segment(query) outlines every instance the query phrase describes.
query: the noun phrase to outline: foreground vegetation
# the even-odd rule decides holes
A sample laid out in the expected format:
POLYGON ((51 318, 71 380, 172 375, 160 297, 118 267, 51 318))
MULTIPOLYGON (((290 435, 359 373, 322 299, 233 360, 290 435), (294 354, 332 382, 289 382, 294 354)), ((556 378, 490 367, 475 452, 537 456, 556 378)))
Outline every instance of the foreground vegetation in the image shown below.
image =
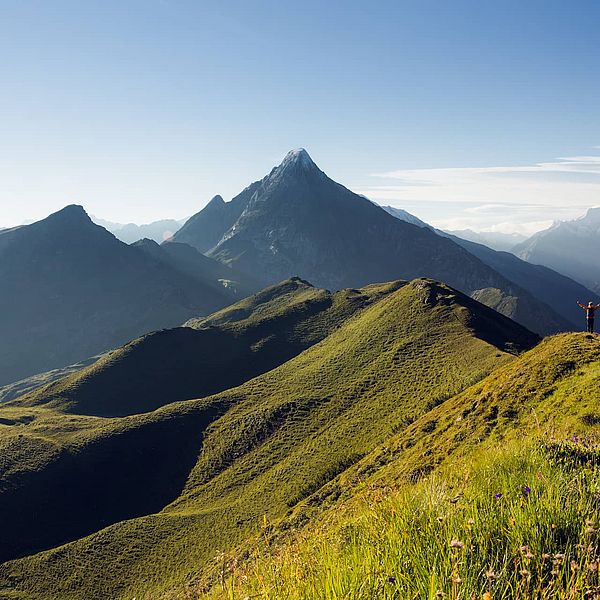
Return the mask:
POLYGON ((268 535, 258 539, 247 563, 237 564, 235 556, 223 557, 226 576, 212 591, 210 598, 293 600, 469 598, 500 599, 567 599, 600 597, 598 582, 599 549, 597 532, 600 503, 600 447, 589 440, 574 438, 569 441, 519 444, 456 463, 413 485, 371 491, 357 502, 340 506, 315 527, 311 525, 281 547, 271 546, 268 535))
MULTIPOLYGON (((593 436, 600 422, 600 386, 599 339, 585 334, 559 335, 542 341, 522 327, 443 284, 425 280, 376 285, 329 295, 296 280, 266 291, 179 332, 191 338, 238 341, 255 368, 242 385, 199 398, 182 401, 182 384, 204 390, 215 374, 214 359, 221 360, 225 374, 233 364, 209 351, 217 345, 180 346, 171 344, 172 334, 156 335, 127 346, 91 368, 0 407, 0 525, 2 529, 0 588, 1 600, 75 600, 193 598, 206 593, 277 598, 323 597, 323 572, 332 580, 331 597, 419 597, 423 589, 461 597, 484 590, 468 580, 487 568, 504 577, 515 547, 482 526, 476 540, 475 526, 486 514, 484 499, 500 491, 508 516, 515 513, 510 502, 532 504, 541 488, 534 484, 536 468, 552 482, 550 454, 523 440, 544 439, 556 432, 593 436), (488 486, 471 457, 497 453, 500 447, 510 447, 522 463, 504 456, 479 469, 494 474, 505 460, 515 482, 488 486), (191 358, 187 367, 175 359, 147 361, 178 350, 191 358), (486 560, 466 559, 489 534, 486 560), (294 356, 262 374, 262 364, 279 364, 281 347, 292 347, 294 356), (478 501, 471 481, 486 492, 478 501), (115 393, 114 380, 131 392, 115 393), (292 577, 302 576, 302 584, 292 587, 292 577), (285 556, 307 556, 298 564, 285 556), (461 527, 470 524, 474 542, 461 527), (436 531, 438 550, 429 546, 436 531), (392 549, 402 535, 406 545, 392 549), (415 556, 417 567, 405 566, 415 556), (371 503, 384 508, 373 513, 371 503)), ((579 542, 568 529, 554 555, 579 542)), ((532 541, 515 539, 521 545, 540 551, 532 541)), ((555 536, 565 532, 557 521, 555 536)))

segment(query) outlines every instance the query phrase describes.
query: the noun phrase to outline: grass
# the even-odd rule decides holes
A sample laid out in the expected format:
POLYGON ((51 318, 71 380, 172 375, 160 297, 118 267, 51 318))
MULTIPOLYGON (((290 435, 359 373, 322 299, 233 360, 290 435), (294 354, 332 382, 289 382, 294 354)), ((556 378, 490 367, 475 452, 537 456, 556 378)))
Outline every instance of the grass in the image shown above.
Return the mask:
MULTIPOLYGON (((210 598, 291 600, 484 598, 503 599, 544 599, 597 598, 600 593, 598 577, 599 552, 597 531, 600 502, 600 447, 594 444, 584 447, 581 442, 535 443, 493 450, 445 468, 418 483, 374 494, 351 505, 343 505, 319 522, 319 527, 310 526, 290 543, 272 548, 266 535, 255 545, 247 562, 239 565, 234 557, 224 557, 226 575, 210 594, 210 598)), ((187 597, 205 597, 190 590, 187 597)))
MULTIPOLYGON (((425 280, 398 282, 328 295, 311 287, 282 301, 278 292, 268 291, 193 326, 233 332, 251 329, 258 332, 256 350, 270 347, 273 332, 285 331, 279 343, 308 338, 311 346, 277 367, 228 390, 204 398, 170 403, 146 414, 105 418, 67 413, 42 402, 30 407, 11 402, 0 409, 0 417, 12 422, 0 428, 0 443, 8 469, 3 475, 1 495, 5 553, 38 539, 37 552, 0 565, 0 598, 53 599, 159 597, 190 582, 210 583, 215 574, 215 556, 243 546, 266 518, 272 532, 291 533, 374 485, 394 485, 395 477, 416 479, 436 468, 454 450, 467 451, 467 445, 455 436, 476 429, 485 437, 496 428, 505 432, 511 422, 501 409, 496 418, 489 418, 494 387, 502 387, 511 377, 506 370, 521 361, 571 363, 570 370, 549 366, 540 393, 591 362, 598 348, 575 336, 570 353, 562 354, 559 347, 515 360, 516 355, 537 343, 537 338, 516 324, 446 286, 425 280), (317 294, 322 309, 309 313, 305 309, 317 294), (477 400, 479 408, 470 410, 454 431, 456 419, 477 400), (169 478, 169 464, 178 466, 177 477, 169 478), (278 310, 263 310, 265 302, 275 302, 278 310), (67 531, 70 522, 76 522, 81 531, 67 531), (22 519, 14 519, 24 505, 28 508, 22 519), (484 377, 498 377, 497 386, 484 377)), ((512 403, 520 397, 511 392, 512 403)))
MULTIPOLYGON (((399 499, 445 487, 448 491, 444 497, 450 505, 463 506, 466 495, 482 488, 489 503, 471 504, 471 518, 488 523, 493 494, 500 493, 515 506, 523 500, 523 485, 539 491, 540 475, 550 495, 536 496, 532 518, 542 511, 555 515, 556 534, 563 535, 561 544, 541 553, 563 554, 565 544, 575 548, 580 542, 576 529, 560 529, 557 524, 577 512, 581 518, 596 518, 600 496, 598 485, 598 446, 588 449, 581 442, 539 443, 534 440, 564 439, 567 433, 598 436, 600 420, 600 364, 598 360, 598 339, 582 333, 551 337, 518 359, 496 370, 484 380, 429 411, 315 494, 316 504, 310 499, 297 507, 292 516, 268 536, 270 543, 286 541, 289 532, 298 529, 297 524, 308 524, 307 538, 320 539, 320 526, 346 522, 345 510, 362 517, 369 512, 364 508, 387 497, 394 489, 399 499), (586 466, 589 461, 595 466, 591 472, 577 472, 576 467, 586 466), (334 499, 322 504, 318 498, 334 499)), ((340 581, 350 579, 353 583, 345 595, 336 587, 338 598, 378 597, 375 588, 366 586, 372 596, 361 596, 363 583, 359 584, 352 574, 369 572, 369 564, 336 574, 340 581)), ((280 596, 268 595, 269 586, 262 589, 265 597, 318 597, 317 593, 295 596, 288 587, 278 588, 280 596)), ((255 560, 253 586, 260 579, 269 580, 263 562, 255 560)), ((402 535, 409 531, 418 536, 424 531, 421 522, 416 530, 408 526, 413 509, 408 507, 402 535)), ((368 555, 374 551, 364 537, 353 551, 368 555)), ((393 595, 388 586, 384 589, 397 598, 427 597, 422 590, 393 595)), ((493 532, 482 530, 490 545, 502 540, 493 532)), ((310 583, 317 589, 325 590, 322 572, 310 583)), ((545 590, 543 595, 521 594, 521 598, 552 598, 552 590, 545 590)), ((430 537, 425 545, 440 548, 449 540, 441 539, 436 542, 430 537)), ((247 554, 246 547, 228 558, 234 563, 247 554)), ((315 553, 315 564, 329 564, 327 556, 315 553)), ((252 597, 252 590, 242 586, 241 598, 252 597)), ((303 552, 301 542, 297 548, 292 544, 290 552, 303 552)), ((507 547, 499 543, 498 548, 507 557, 507 547)), ((343 566, 343 557, 336 555, 334 562, 343 566)), ((324 545, 328 551, 336 546, 327 541, 324 545)), ((423 564, 433 564, 431 554, 423 564)), ((514 590, 500 597, 511 598, 514 590)), ((465 591, 458 597, 471 598, 465 591)), ((183 591, 172 597, 186 597, 183 591)), ((530 542, 518 542, 518 548, 530 542)), ((571 581, 569 589, 577 589, 571 581)), ((415 579, 411 570, 408 578, 415 579)))

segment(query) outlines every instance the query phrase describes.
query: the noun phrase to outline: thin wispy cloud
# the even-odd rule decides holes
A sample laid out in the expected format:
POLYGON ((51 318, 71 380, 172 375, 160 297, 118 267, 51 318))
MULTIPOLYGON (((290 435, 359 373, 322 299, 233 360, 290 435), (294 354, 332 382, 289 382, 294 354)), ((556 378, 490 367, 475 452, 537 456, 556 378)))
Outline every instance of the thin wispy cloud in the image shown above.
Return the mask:
POLYGON ((529 234, 550 225, 553 221, 577 218, 590 207, 600 205, 600 156, 595 155, 564 156, 549 162, 540 162, 531 165, 405 169, 371 174, 373 178, 387 181, 358 190, 377 202, 411 210, 419 217, 443 228, 473 228, 479 230, 516 231, 529 234))
POLYGON ((600 175, 600 156, 574 156, 572 157, 561 157, 553 162, 541 162, 533 165, 511 166, 467 167, 460 167, 425 169, 401 170, 372 174, 373 177, 407 180, 408 183, 422 183, 427 184, 432 176, 446 175, 451 176, 460 176, 486 174, 530 173, 534 174, 545 173, 576 173, 600 175))

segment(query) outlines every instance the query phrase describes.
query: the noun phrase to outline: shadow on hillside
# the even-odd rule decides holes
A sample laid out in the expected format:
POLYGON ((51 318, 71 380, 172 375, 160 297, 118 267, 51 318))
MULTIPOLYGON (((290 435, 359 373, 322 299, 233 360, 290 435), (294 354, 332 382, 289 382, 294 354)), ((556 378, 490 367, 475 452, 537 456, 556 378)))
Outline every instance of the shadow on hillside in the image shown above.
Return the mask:
POLYGON ((76 450, 64 450, 51 462, 38 471, 22 473, 2 483, 3 492, 0 498, 0 526, 2 533, 0 548, 0 563, 9 560, 55 547, 90 534, 116 522, 158 512, 179 495, 196 460, 201 448, 204 429, 222 413, 225 407, 212 405, 174 414, 121 424, 119 430, 103 433, 76 450))

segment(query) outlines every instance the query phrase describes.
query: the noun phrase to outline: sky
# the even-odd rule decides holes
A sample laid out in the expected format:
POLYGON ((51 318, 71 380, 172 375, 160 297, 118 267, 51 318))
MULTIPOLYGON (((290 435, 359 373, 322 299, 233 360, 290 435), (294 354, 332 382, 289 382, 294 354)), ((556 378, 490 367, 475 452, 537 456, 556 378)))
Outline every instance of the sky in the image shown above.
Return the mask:
POLYGON ((597 0, 502 0, 286 1, 82 0, 0 0, 0 228, 38 219, 70 203, 82 204, 90 214, 112 221, 145 223, 162 218, 184 219, 202 208, 217 193, 227 200, 264 175, 291 149, 304 146, 322 169, 334 179, 380 203, 401 207, 440 228, 533 232, 558 219, 573 219, 600 202, 600 5, 597 0))

